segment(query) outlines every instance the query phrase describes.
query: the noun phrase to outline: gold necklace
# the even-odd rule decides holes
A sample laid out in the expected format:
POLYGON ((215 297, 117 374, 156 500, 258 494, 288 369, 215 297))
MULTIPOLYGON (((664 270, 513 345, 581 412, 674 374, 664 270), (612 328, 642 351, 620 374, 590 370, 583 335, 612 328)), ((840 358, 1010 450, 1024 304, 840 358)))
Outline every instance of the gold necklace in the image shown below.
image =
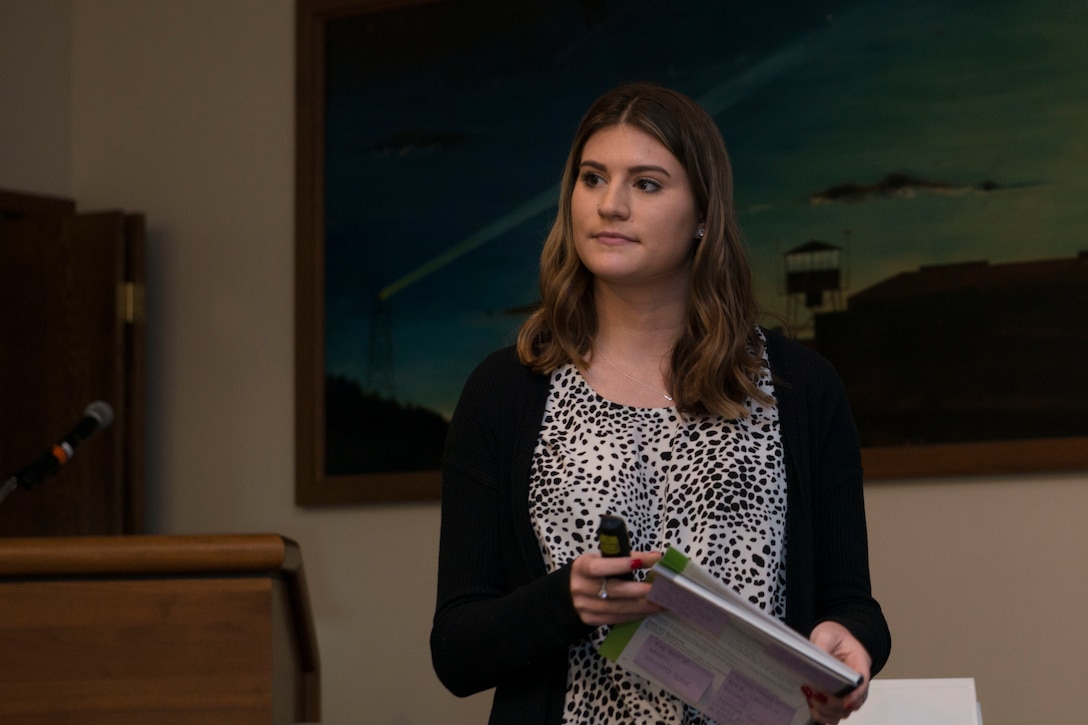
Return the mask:
POLYGON ((653 392, 662 397, 667 401, 671 402, 675 399, 667 394, 628 374, 613 363, 601 353, 595 350, 593 354, 598 357, 603 361, 626 378, 653 392))

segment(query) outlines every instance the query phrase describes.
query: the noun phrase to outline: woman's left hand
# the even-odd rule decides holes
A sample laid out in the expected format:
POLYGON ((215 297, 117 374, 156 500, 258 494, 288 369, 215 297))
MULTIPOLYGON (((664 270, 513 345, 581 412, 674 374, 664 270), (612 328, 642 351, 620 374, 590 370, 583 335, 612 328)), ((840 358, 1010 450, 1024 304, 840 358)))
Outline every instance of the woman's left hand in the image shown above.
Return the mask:
POLYGON ((863 676, 862 684, 842 698, 807 687, 803 688, 809 707, 811 717, 815 722, 830 725, 835 725, 860 708, 867 698, 870 677, 871 659, 863 645, 841 624, 831 621, 825 621, 818 624, 810 635, 810 640, 821 649, 827 652, 863 676))

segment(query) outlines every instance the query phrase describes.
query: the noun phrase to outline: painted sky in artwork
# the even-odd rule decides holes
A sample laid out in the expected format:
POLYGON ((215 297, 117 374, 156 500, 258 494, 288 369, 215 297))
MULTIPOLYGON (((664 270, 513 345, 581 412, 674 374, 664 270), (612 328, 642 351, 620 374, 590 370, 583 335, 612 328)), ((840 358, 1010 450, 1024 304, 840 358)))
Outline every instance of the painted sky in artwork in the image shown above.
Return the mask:
POLYGON ((975 260, 998 262, 1072 256, 1088 247, 1088 43, 1088 4, 1075 0, 782 2, 762 3, 598 1, 517 3, 463 0, 341 21, 330 30, 327 118, 327 372, 368 381, 374 301, 384 290, 388 324, 395 389, 377 391, 449 415, 469 371, 491 350, 512 342, 521 310, 536 301, 536 258, 554 213, 554 197, 571 137, 584 109, 600 94, 620 82, 644 78, 672 86, 699 100, 716 118, 733 158, 738 206, 764 307, 784 313, 783 253, 814 238, 844 247, 847 295, 917 266, 975 260), (878 182, 894 172, 926 183, 885 195, 878 182), (849 200, 825 192, 847 183, 872 189, 849 200))

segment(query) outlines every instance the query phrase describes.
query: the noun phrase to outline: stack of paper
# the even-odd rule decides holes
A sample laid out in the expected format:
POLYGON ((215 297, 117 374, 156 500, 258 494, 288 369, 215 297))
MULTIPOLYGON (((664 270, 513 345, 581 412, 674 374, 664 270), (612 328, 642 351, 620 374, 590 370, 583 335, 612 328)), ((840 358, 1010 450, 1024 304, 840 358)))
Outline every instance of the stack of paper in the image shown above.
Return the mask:
POLYGON ((860 675, 776 619, 749 603, 679 552, 669 549, 654 569, 650 599, 667 610, 640 621, 614 627, 600 647, 601 655, 667 690, 723 725, 805 725, 808 721, 808 706, 801 688, 806 685, 825 692, 848 693, 862 682, 860 675))

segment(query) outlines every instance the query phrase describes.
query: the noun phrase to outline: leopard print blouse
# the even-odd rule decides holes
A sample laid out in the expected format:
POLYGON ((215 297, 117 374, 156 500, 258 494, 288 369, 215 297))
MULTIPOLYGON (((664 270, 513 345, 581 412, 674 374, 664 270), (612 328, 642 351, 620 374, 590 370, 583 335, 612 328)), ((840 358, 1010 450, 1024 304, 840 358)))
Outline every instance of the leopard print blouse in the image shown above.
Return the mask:
MULTIPOLYGON (((533 461, 530 489, 530 511, 546 565, 552 570, 597 547, 596 530, 601 514, 618 514, 626 519, 634 551, 659 551, 670 545, 715 574, 755 604, 780 619, 785 616, 785 540, 786 490, 783 451, 776 406, 765 408, 749 401, 750 417, 736 421, 715 417, 694 419, 680 415, 675 408, 640 408, 613 403, 599 396, 572 365, 556 369, 533 461)), ((610 722, 712 725, 712 721, 660 688, 604 659, 596 650, 609 629, 603 626, 586 640, 570 647, 564 724, 610 722)), ((769 372, 759 381, 762 389, 774 395, 769 372)))

